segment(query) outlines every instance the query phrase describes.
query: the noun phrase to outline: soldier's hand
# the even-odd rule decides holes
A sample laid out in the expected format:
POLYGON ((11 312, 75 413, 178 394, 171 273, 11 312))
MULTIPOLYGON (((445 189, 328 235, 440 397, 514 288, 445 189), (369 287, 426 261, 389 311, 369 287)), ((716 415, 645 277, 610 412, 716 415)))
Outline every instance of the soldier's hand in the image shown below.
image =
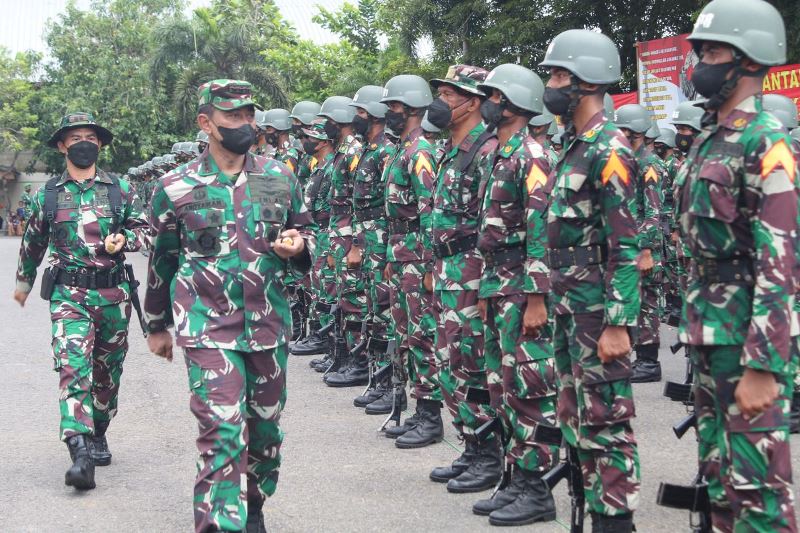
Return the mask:
POLYGON ((353 245, 350 249, 346 258, 347 268, 355 268, 361 265, 363 255, 360 247, 353 245))
POLYGON ((433 277, 431 272, 425 272, 423 279, 423 285, 424 289, 428 292, 433 292, 433 277))
POLYGON ((609 363, 616 359, 622 358, 628 356, 631 351, 631 345, 629 335, 626 326, 606 326, 601 335, 598 341, 598 355, 602 363, 609 363))
POLYGON ((487 315, 487 300, 485 299, 479 299, 477 303, 477 308, 482 321, 486 323, 487 315))
POLYGON ((13 296, 14 300, 23 308, 25 304, 29 293, 24 292, 17 290, 15 290, 13 296))
POLYGON ((169 361, 172 361, 173 356, 172 349, 173 343, 171 333, 167 330, 149 334, 147 338, 148 348, 152 353, 169 361))
POLYGON ((327 266, 332 269, 335 268, 335 260, 332 253, 330 251, 327 256, 327 266))
POLYGON ((384 280, 388 280, 392 277, 393 273, 391 263, 387 263, 384 269, 384 280))
POLYGON ((124 235, 119 233, 108 235, 104 240, 105 251, 109 254, 115 254, 122 250, 126 242, 126 239, 124 235))
POLYGON ((638 267, 640 271, 642 276, 646 276, 650 274, 653 269, 655 264, 653 259, 651 250, 646 248, 642 250, 638 258, 638 267))
POLYGON ((305 247, 305 243, 297 229, 287 229, 282 232, 280 236, 272 245, 273 250, 277 255, 283 259, 288 259, 301 253, 305 247))
POLYGON ((735 397, 736 403, 739 409, 746 418, 754 417, 769 408, 777 398, 779 394, 779 388, 774 373, 747 368, 744 372, 735 390, 735 397))
POLYGON ((525 312, 523 316, 523 334, 527 336, 538 337, 540 333, 541 328, 547 324, 548 315, 547 314, 547 307, 545 303, 545 298, 543 294, 529 294, 527 297, 527 303, 525 312))

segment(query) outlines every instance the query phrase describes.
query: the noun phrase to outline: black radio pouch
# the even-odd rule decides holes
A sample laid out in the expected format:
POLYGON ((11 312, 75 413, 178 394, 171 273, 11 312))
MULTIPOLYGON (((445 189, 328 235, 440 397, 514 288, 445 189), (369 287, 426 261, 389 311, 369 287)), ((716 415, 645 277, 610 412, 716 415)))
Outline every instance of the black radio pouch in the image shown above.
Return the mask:
POLYGON ((44 271, 41 281, 41 285, 40 294, 41 298, 47 301, 50 301, 53 293, 56 282, 56 270, 48 266, 44 271))

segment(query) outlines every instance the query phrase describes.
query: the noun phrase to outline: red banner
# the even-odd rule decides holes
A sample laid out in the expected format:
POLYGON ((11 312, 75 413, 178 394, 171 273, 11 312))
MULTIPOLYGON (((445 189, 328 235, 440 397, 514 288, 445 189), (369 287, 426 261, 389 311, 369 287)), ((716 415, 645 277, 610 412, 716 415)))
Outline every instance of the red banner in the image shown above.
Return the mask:
POLYGON ((697 58, 686 38, 687 34, 638 43, 637 46, 639 97, 639 103, 647 108, 660 127, 667 127, 671 124, 673 110, 682 101, 695 98, 695 90, 690 80, 692 70, 697 58))
POLYGON ((778 93, 793 99, 796 105, 800 100, 800 64, 794 64, 777 67, 772 67, 764 79, 763 86, 764 93, 778 93))
POLYGON ((617 109, 623 105, 632 104, 638 103, 638 93, 634 92, 630 92, 626 93, 614 94, 609 95, 612 97, 614 104, 614 108, 617 109))

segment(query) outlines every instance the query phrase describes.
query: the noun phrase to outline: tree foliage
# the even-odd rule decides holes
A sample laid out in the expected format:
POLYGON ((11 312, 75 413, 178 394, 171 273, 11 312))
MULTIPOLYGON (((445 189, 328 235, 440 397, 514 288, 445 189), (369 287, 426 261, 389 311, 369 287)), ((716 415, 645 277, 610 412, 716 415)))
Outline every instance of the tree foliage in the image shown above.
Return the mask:
POLYGON ((37 144, 37 127, 38 117, 31 107, 36 91, 36 86, 31 80, 41 57, 35 53, 19 53, 13 56, 5 49, 0 47, 0 86, 4 87, 0 95, 0 152, 17 152, 27 149, 35 148, 37 144))

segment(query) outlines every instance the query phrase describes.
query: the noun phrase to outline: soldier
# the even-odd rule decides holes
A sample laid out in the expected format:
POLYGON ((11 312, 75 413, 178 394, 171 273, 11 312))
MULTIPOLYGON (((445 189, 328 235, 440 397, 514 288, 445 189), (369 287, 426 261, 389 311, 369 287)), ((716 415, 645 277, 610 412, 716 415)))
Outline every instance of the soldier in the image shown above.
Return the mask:
POLYGON ((20 198, 21 202, 22 201, 25 214, 25 220, 30 219, 32 211, 32 204, 33 200, 31 195, 31 191, 32 187, 29 183, 24 186, 24 191, 20 198))
POLYGON ((194 493, 195 532, 224 530, 266 532, 261 509, 265 498, 274 493, 278 479, 282 434, 278 422, 286 397, 285 380, 290 314, 282 280, 288 269, 308 270, 313 249, 313 221, 304 203, 298 183, 289 168, 277 161, 248 153, 255 137, 254 105, 249 82, 223 79, 204 83, 199 89, 198 125, 209 137, 209 146, 200 158, 161 178, 154 193, 150 219, 155 231, 145 303, 149 350, 161 357, 172 360, 172 337, 167 328, 175 325, 177 342, 184 350, 191 393, 190 405, 199 425, 197 444, 200 455, 194 493))
POLYGON ((511 469, 511 480, 491 498, 479 501, 473 507, 473 512, 488 516, 492 525, 520 525, 555 519, 555 502, 542 476, 554 463, 557 447, 535 443, 533 436, 537 424, 556 425, 556 386, 551 324, 548 320, 547 298, 549 279, 545 258, 546 216, 549 191, 550 160, 543 147, 528 135, 528 124, 534 115, 542 113, 544 87, 540 77, 520 65, 506 64, 496 67, 478 87, 488 97, 481 106, 481 114, 488 128, 496 132, 498 142, 489 165, 481 167, 482 176, 478 195, 482 200, 479 222, 478 247, 485 263, 480 281, 478 308, 484 324, 485 357, 491 403, 500 416, 507 442, 504 452, 505 462, 511 469))
POLYGON ((204 131, 200 130, 197 134, 195 140, 198 146, 199 153, 203 153, 208 145, 208 134, 204 131))
POLYGON ((551 140, 551 144, 552 148, 556 151, 556 153, 560 155, 563 149, 562 132, 558 132, 552 136, 551 140))
POLYGON ((528 126, 530 136, 539 144, 544 147, 548 156, 550 164, 550 168, 554 168, 558 158, 558 154, 552 146, 550 141, 553 135, 558 132, 555 120, 555 116, 545 110, 541 114, 533 116, 530 121, 528 126))
POLYGON ((273 157, 287 166, 294 172, 298 169, 298 165, 300 157, 299 152, 292 146, 289 135, 292 128, 288 110, 277 108, 266 111, 261 126, 264 131, 264 138, 268 144, 275 147, 275 153, 273 157))
POLYGON ((548 218, 548 245, 552 306, 555 316, 554 348, 559 381, 558 416, 566 441, 577 450, 582 469, 586 499, 595 531, 632 532, 633 512, 638 504, 640 483, 638 450, 631 424, 635 411, 632 397, 629 329, 637 325, 640 307, 636 213, 630 208, 636 192, 637 166, 628 140, 605 116, 602 99, 608 85, 616 83, 620 77, 620 59, 615 44, 605 35, 587 30, 569 30, 556 36, 549 46, 541 66, 549 68, 550 76, 544 96, 547 108, 567 123, 563 152, 554 173, 555 180, 548 218))
POLYGON ((614 122, 627 138, 631 145, 638 163, 637 188, 634 206, 638 206, 639 231, 638 246, 640 250, 639 267, 642 276, 641 293, 641 308, 638 323, 638 338, 636 344, 636 359, 633 363, 633 374, 630 380, 634 383, 657 382, 661 380, 661 368, 658 359, 660 344, 659 331, 663 293, 662 238, 661 213, 663 201, 662 186, 665 180, 666 168, 661 159, 650 150, 644 139, 653 126, 648 111, 640 104, 626 104, 617 109, 614 122))
MULTIPOLYGON (((310 126, 316 118, 321 106, 318 103, 309 101, 300 101, 292 109, 290 116, 292 120, 292 130, 297 137, 303 137, 302 128, 310 126)), ((304 153, 299 160, 296 174, 299 181, 304 188, 312 171, 312 166, 316 168, 316 162, 312 161, 312 154, 304 153)))
POLYGON ((644 143, 647 148, 652 151, 655 140, 660 136, 660 130, 656 121, 652 121, 650 128, 645 132, 644 137, 644 143))
POLYGON ((762 81, 769 67, 786 61, 786 33, 780 13, 767 2, 737 2, 714 0, 704 7, 688 39, 700 59, 691 77, 699 93, 707 98, 700 131, 675 181, 683 183, 675 203, 682 237, 692 253, 693 263, 689 276, 678 339, 689 346, 694 365, 694 394, 701 473, 707 482, 714 531, 796 531, 787 417, 792 383, 791 336, 797 335, 797 315, 793 310, 796 280, 797 204, 797 161, 790 148, 791 140, 775 117, 762 109, 762 81))
POLYGON ((678 166, 676 153, 677 149, 675 140, 676 132, 668 128, 660 128, 660 135, 654 142, 654 152, 661 159, 664 169, 664 179, 661 187, 663 200, 661 214, 662 237, 664 254, 663 261, 663 277, 664 307, 662 311, 662 322, 677 328, 681 311, 682 301, 678 259, 676 244, 672 237, 676 229, 674 213, 673 186, 674 176, 678 166))
POLYGON ((479 194, 480 167, 492 164, 490 156, 497 146, 496 136, 482 123, 480 107, 485 95, 477 88, 489 73, 484 69, 468 65, 453 65, 444 78, 431 80, 430 85, 439 95, 428 108, 427 119, 436 127, 450 131, 440 158, 433 201, 432 228, 434 258, 434 298, 437 314, 435 345, 442 394, 460 438, 465 441, 465 451, 450 466, 436 468, 429 474, 432 481, 447 483, 447 490, 454 493, 477 492, 491 488, 499 481, 502 470, 499 438, 479 441, 475 434, 476 429, 496 416, 490 402, 484 355, 483 325, 478 310, 478 296, 483 260, 478 249, 478 224, 481 201, 479 194), (476 401, 469 392, 482 394, 482 401, 476 401))
POLYGON ((395 385, 403 388, 406 377, 412 381, 412 396, 417 399, 416 412, 399 426, 386 428, 385 436, 398 439, 394 444, 399 448, 423 447, 442 440, 441 393, 437 379, 437 363, 434 351, 435 317, 433 311, 433 259, 431 235, 432 198, 436 173, 433 145, 424 138, 421 123, 426 109, 433 101, 428 82, 416 75, 400 75, 392 78, 386 84, 381 102, 387 105, 386 124, 401 140, 395 155, 388 163, 385 172, 386 190, 386 212, 388 216, 388 237, 386 278, 390 280, 391 312, 395 327, 397 350, 393 360, 395 385))
POLYGON ((127 338, 131 306, 132 280, 124 265, 125 253, 138 250, 146 223, 141 214, 135 193, 127 181, 113 178, 96 167, 99 150, 113 141, 112 132, 97 124, 90 113, 73 113, 63 117, 59 128, 46 143, 65 155, 66 170, 60 177, 52 178, 32 198, 32 211, 21 245, 14 299, 23 307, 34 283, 37 268, 49 250, 50 269, 45 270, 42 281, 42 297, 49 301, 52 326, 54 368, 59 374, 61 424, 59 437, 67 444, 73 464, 65 474, 65 483, 81 490, 94 489, 94 467, 109 465, 112 457, 106 438, 108 427, 116 413, 121 374, 128 345, 127 338))

